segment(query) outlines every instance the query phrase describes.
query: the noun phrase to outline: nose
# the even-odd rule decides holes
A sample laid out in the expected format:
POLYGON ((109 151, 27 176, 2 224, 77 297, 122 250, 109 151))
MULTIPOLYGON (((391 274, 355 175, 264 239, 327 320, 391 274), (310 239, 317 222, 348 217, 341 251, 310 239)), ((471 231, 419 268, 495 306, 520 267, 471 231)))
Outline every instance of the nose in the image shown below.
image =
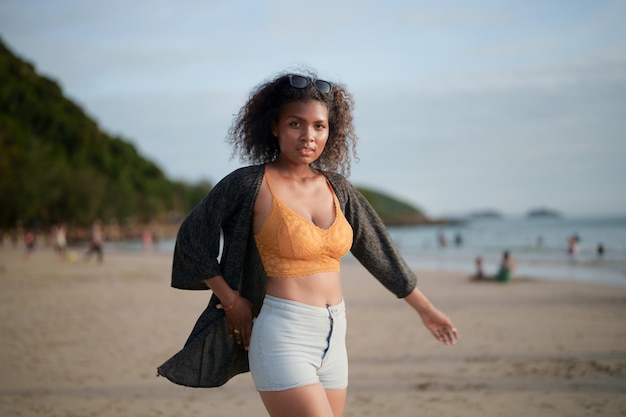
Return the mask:
POLYGON ((316 134, 314 126, 305 126, 303 130, 302 139, 305 142, 311 142, 315 141, 316 134))

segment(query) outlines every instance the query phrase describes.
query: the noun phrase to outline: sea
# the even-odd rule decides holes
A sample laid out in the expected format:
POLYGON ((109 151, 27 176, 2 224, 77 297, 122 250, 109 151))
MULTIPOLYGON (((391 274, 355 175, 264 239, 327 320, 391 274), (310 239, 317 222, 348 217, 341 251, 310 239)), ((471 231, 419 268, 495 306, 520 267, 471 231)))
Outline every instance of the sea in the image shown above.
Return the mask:
POLYGON ((473 219, 457 225, 433 226, 393 227, 388 230, 409 265, 417 269, 440 270, 475 273, 475 259, 480 256, 483 260, 483 269, 486 274, 496 274, 504 250, 509 252, 517 264, 516 277, 535 277, 559 280, 570 280, 626 286, 626 217, 616 218, 581 218, 541 217, 537 218, 503 218, 473 219), (573 254, 568 250, 568 239, 575 239, 578 244, 573 254), (602 252, 598 251, 599 245, 603 248, 602 252))
MULTIPOLYGON (((423 269, 461 272, 471 276, 475 271, 475 259, 480 256, 483 260, 483 269, 486 274, 494 274, 497 270, 504 251, 509 251, 517 264, 515 276, 562 280, 568 280, 626 286, 626 216, 615 218, 552 218, 503 218, 471 219, 458 224, 440 225, 390 227, 388 231, 408 264, 415 269, 423 269), (568 253, 568 238, 577 238, 577 253, 568 253), (604 248, 603 254, 598 253, 599 244, 604 248)), ((159 243, 158 251, 173 251, 174 239, 168 239, 159 243)), ((125 247, 141 250, 140 241, 125 247)), ((348 255, 346 260, 355 259, 348 255)))

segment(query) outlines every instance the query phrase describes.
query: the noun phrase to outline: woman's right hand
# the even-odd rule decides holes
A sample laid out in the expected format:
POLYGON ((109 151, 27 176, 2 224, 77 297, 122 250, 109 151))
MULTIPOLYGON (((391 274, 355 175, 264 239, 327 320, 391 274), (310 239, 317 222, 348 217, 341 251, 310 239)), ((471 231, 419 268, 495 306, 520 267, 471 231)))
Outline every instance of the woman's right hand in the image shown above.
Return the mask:
POLYGON ((246 351, 248 350, 250 341, 254 315, 253 311, 254 309, 253 304, 248 300, 238 295, 236 300, 230 309, 225 312, 227 321, 229 328, 229 334, 234 337, 237 344, 242 344, 246 351))
POLYGON ((255 315, 253 303, 243 297, 236 291, 231 288, 221 275, 206 279, 205 283, 219 299, 221 303, 216 308, 224 310, 229 328, 229 334, 236 339, 237 344, 243 344, 244 348, 248 351, 252 327, 252 321, 255 315))

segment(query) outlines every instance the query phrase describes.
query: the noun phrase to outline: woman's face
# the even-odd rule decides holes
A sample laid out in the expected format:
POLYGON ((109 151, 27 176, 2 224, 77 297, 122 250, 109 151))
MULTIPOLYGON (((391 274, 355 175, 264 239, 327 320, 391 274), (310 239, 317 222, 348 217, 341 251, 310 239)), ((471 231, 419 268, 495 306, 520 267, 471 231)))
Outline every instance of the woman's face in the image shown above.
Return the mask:
POLYGON ((277 122, 272 125, 272 134, 277 137, 280 149, 279 159, 285 159, 296 164, 310 164, 317 160, 323 151, 329 136, 329 129, 328 110, 325 104, 316 100, 312 100, 304 102, 298 101, 289 103, 284 107, 277 122))

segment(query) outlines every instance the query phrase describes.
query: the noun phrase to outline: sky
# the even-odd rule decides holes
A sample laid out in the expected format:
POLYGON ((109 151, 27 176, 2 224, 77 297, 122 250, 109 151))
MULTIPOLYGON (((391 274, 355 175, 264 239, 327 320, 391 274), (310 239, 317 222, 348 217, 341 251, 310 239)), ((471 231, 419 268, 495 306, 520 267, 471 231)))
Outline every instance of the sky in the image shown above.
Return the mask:
POLYGON ((432 217, 457 216, 484 210, 495 210, 509 216, 522 216, 530 209, 546 207, 568 216, 626 215, 626 2, 621 0, 513 1, 416 1, 322 0, 314 2, 239 0, 128 1, 0 0, 0 36, 14 53, 33 64, 38 72, 58 82, 67 96, 82 106, 104 131, 133 143, 141 154, 155 162, 169 177, 193 182, 206 179, 215 182, 242 164, 225 141, 232 120, 254 87, 284 70, 314 69, 320 78, 345 84, 354 96, 359 160, 352 164, 351 182, 387 193, 416 206, 432 217))

